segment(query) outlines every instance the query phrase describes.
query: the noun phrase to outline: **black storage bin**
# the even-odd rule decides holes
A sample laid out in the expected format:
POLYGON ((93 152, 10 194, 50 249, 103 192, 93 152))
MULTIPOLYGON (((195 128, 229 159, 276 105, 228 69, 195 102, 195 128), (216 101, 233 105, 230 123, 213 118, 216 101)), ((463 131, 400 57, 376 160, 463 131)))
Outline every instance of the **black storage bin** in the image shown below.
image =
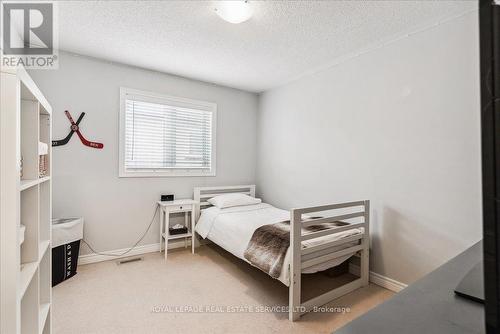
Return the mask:
POLYGON ((63 219, 52 219, 52 287, 76 275, 77 271, 78 260, 80 245, 80 241, 83 237, 83 218, 67 218, 63 219))
POLYGON ((55 286, 65 280, 73 276, 77 273, 78 255, 79 257, 80 240, 78 240, 67 244, 61 245, 52 249, 52 286, 55 286))

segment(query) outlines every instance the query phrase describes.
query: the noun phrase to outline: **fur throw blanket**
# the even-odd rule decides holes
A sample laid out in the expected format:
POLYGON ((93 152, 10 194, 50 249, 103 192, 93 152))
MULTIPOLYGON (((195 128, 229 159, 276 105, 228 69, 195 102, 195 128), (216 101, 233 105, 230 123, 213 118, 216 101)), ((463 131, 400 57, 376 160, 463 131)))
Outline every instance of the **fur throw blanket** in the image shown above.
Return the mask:
MULTIPOLYGON (((287 251, 290 245, 290 221, 285 221, 272 224, 264 225, 256 229, 251 238, 244 253, 244 258, 248 260, 251 264, 265 272, 274 278, 279 278, 287 251)), ((303 234, 311 233, 347 224, 341 222, 313 225, 302 230, 303 234)))

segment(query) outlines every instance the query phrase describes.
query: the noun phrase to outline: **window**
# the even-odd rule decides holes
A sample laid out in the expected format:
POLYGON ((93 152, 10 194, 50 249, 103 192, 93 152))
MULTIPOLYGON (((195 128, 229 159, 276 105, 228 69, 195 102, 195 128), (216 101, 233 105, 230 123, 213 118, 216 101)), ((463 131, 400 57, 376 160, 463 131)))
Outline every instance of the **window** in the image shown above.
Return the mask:
POLYGON ((120 117, 120 159, 119 173, 120 177, 181 176, 215 176, 215 144, 216 104, 207 102, 168 96, 125 88, 121 88, 120 93, 121 98, 120 117))

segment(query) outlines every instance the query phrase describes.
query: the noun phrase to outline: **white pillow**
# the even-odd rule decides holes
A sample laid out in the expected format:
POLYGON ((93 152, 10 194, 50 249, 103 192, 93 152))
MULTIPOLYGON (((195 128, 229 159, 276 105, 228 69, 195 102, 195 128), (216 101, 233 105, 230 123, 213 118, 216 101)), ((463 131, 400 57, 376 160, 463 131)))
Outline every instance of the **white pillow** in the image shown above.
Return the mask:
POLYGON ((261 199, 252 197, 244 194, 232 193, 234 194, 225 194, 216 196, 209 199, 207 202, 221 209, 226 208, 238 206, 252 205, 261 203, 261 199))

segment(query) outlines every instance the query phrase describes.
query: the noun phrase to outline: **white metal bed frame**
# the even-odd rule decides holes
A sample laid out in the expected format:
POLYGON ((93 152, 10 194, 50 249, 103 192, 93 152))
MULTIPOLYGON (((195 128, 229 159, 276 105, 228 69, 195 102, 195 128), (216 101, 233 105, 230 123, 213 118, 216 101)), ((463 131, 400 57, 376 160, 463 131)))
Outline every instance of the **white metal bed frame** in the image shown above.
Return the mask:
MULTIPOLYGON (((360 287, 367 286, 369 281, 369 220, 370 204, 369 200, 351 202, 293 209, 291 210, 290 225, 290 241, 291 253, 289 299, 289 320, 294 321, 317 306, 321 306, 360 287), (301 274, 303 269, 320 264, 356 252, 360 257, 360 277, 350 282, 304 302, 301 299, 301 274), (302 249, 300 242, 358 228, 364 228, 363 233, 333 241, 323 243, 315 246, 302 249), (337 222, 341 221, 349 224, 311 233, 302 233, 302 228, 323 223, 337 222), (326 211, 352 210, 356 208, 354 212, 324 216, 326 211), (358 241, 356 245, 336 251, 332 248, 345 244, 349 244, 358 241), (305 217, 318 212, 322 213, 322 217, 313 219, 305 217), (356 218, 363 218, 361 222, 346 222, 356 218)), ((240 186, 214 187, 194 187, 194 199, 200 203, 196 212, 196 223, 199 218, 201 209, 211 206, 207 200, 218 195, 232 193, 243 193, 255 198, 255 185, 244 185, 240 186)), ((197 237, 193 235, 193 240, 197 237)))

